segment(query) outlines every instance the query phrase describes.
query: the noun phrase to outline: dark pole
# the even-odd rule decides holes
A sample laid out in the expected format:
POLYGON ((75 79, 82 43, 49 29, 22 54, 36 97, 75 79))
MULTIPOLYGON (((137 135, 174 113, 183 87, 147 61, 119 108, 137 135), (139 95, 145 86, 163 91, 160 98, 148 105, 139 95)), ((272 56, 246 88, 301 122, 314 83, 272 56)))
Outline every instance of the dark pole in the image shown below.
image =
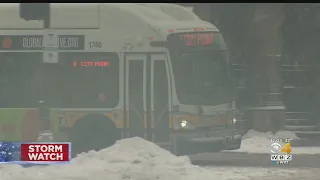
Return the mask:
POLYGON ((49 7, 49 11, 47 15, 46 17, 45 15, 44 24, 44 29, 46 29, 50 28, 50 9, 49 7))
MULTIPOLYGON (((42 65, 42 90, 43 94, 42 99, 39 103, 39 113, 40 117, 39 117, 43 123, 43 130, 46 131, 50 131, 50 109, 47 101, 47 97, 48 93, 47 94, 46 77, 46 62, 45 64, 43 60, 42 65)), ((43 28, 44 32, 48 29, 50 28, 50 7, 47 14, 44 18, 43 21, 43 28)), ((44 40, 44 37, 43 38, 44 40)))
MULTIPOLYGON (((46 84, 47 80, 46 76, 46 67, 44 59, 43 59, 42 63, 39 69, 41 70, 40 74, 42 77, 40 84, 42 85, 39 90, 40 96, 40 98, 38 102, 38 118, 42 123, 42 128, 43 132, 39 132, 38 139, 38 141, 52 141, 53 139, 53 134, 50 127, 50 109, 48 105, 47 104, 47 94, 48 96, 46 84)), ((48 3, 20 3, 19 11, 19 15, 21 19, 23 19, 27 21, 32 20, 43 20, 43 31, 46 32, 46 30, 50 28, 50 4, 48 3)), ((42 43, 44 39, 44 34, 42 37, 42 43)), ((43 47, 43 53, 45 52, 44 51, 46 47, 43 47)))

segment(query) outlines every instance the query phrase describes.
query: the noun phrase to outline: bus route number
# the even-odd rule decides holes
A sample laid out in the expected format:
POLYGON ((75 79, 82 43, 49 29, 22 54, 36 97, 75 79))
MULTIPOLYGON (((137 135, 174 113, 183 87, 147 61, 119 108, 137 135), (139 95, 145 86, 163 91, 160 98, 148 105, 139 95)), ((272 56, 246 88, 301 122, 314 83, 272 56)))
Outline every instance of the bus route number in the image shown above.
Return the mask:
POLYGON ((92 41, 94 42, 89 42, 88 45, 89 43, 89 48, 102 48, 102 42, 92 41))

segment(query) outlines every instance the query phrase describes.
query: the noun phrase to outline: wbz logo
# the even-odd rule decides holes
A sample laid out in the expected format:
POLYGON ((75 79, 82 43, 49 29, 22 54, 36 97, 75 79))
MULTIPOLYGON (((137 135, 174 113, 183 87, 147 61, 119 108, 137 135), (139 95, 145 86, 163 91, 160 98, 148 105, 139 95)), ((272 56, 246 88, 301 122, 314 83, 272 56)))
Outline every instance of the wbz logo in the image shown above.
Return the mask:
POLYGON ((290 162, 288 161, 292 161, 292 156, 291 154, 288 154, 284 155, 271 155, 271 160, 272 162, 276 162, 276 164, 285 164, 290 162))

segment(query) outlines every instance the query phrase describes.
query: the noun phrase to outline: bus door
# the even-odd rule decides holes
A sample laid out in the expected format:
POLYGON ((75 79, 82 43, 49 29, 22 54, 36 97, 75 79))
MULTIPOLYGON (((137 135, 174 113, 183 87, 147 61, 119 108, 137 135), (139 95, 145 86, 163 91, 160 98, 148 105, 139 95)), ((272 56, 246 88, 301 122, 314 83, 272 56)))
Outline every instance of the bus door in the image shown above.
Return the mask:
POLYGON ((169 76, 168 65, 165 54, 151 54, 151 68, 150 81, 151 79, 150 88, 151 112, 151 119, 152 141, 164 146, 169 143, 170 137, 170 130, 169 111, 171 107, 171 96, 169 76))
POLYGON ((125 57, 126 65, 126 83, 125 87, 126 105, 126 133, 127 131, 126 137, 137 137, 135 136, 141 137, 147 139, 147 135, 146 128, 147 130, 146 103, 146 54, 131 53, 133 54, 128 53, 125 57))

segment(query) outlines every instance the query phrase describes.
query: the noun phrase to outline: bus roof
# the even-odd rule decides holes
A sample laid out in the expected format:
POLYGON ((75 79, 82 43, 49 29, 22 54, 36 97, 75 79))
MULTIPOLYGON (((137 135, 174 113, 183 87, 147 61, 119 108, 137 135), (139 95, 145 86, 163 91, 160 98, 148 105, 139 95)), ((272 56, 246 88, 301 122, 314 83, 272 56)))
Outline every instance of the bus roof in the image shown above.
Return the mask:
MULTIPOLYGON (((163 48, 150 47, 150 38, 154 41, 165 41, 170 33, 178 33, 195 32, 195 28, 201 28, 201 31, 219 31, 216 27, 207 22, 197 20, 187 21, 180 21, 156 9, 131 3, 79 3, 75 4, 71 3, 51 3, 51 28, 50 33, 54 33, 60 37, 59 42, 62 46, 69 43, 68 47, 59 50, 65 50, 88 51, 97 52, 104 51, 119 52, 129 46, 130 51, 149 51, 158 50, 162 52, 163 48), (101 48, 93 46, 94 43, 101 43, 101 48)), ((43 33, 43 23, 40 21, 26 21, 19 18, 19 4, 15 3, 6 3, 0 6, 0 41, 7 44, 0 49, 0 51, 16 51, 33 50, 37 51, 42 50, 41 48, 43 33), (8 44, 12 44, 9 48, 5 48, 8 44)))
MULTIPOLYGON (((143 15, 143 17, 148 18, 153 21, 175 21, 175 19, 168 15, 164 13, 158 11, 154 9, 150 8, 143 7, 133 3, 120 3, 122 4, 117 4, 121 9, 125 9, 127 11, 131 11, 131 12, 143 15)), ((110 4, 103 4, 106 6, 110 6, 110 4)))
POLYGON ((152 8, 160 11, 172 17, 177 20, 182 21, 186 21, 197 20, 201 21, 201 19, 194 13, 186 8, 182 6, 170 3, 136 3, 139 5, 152 8))

